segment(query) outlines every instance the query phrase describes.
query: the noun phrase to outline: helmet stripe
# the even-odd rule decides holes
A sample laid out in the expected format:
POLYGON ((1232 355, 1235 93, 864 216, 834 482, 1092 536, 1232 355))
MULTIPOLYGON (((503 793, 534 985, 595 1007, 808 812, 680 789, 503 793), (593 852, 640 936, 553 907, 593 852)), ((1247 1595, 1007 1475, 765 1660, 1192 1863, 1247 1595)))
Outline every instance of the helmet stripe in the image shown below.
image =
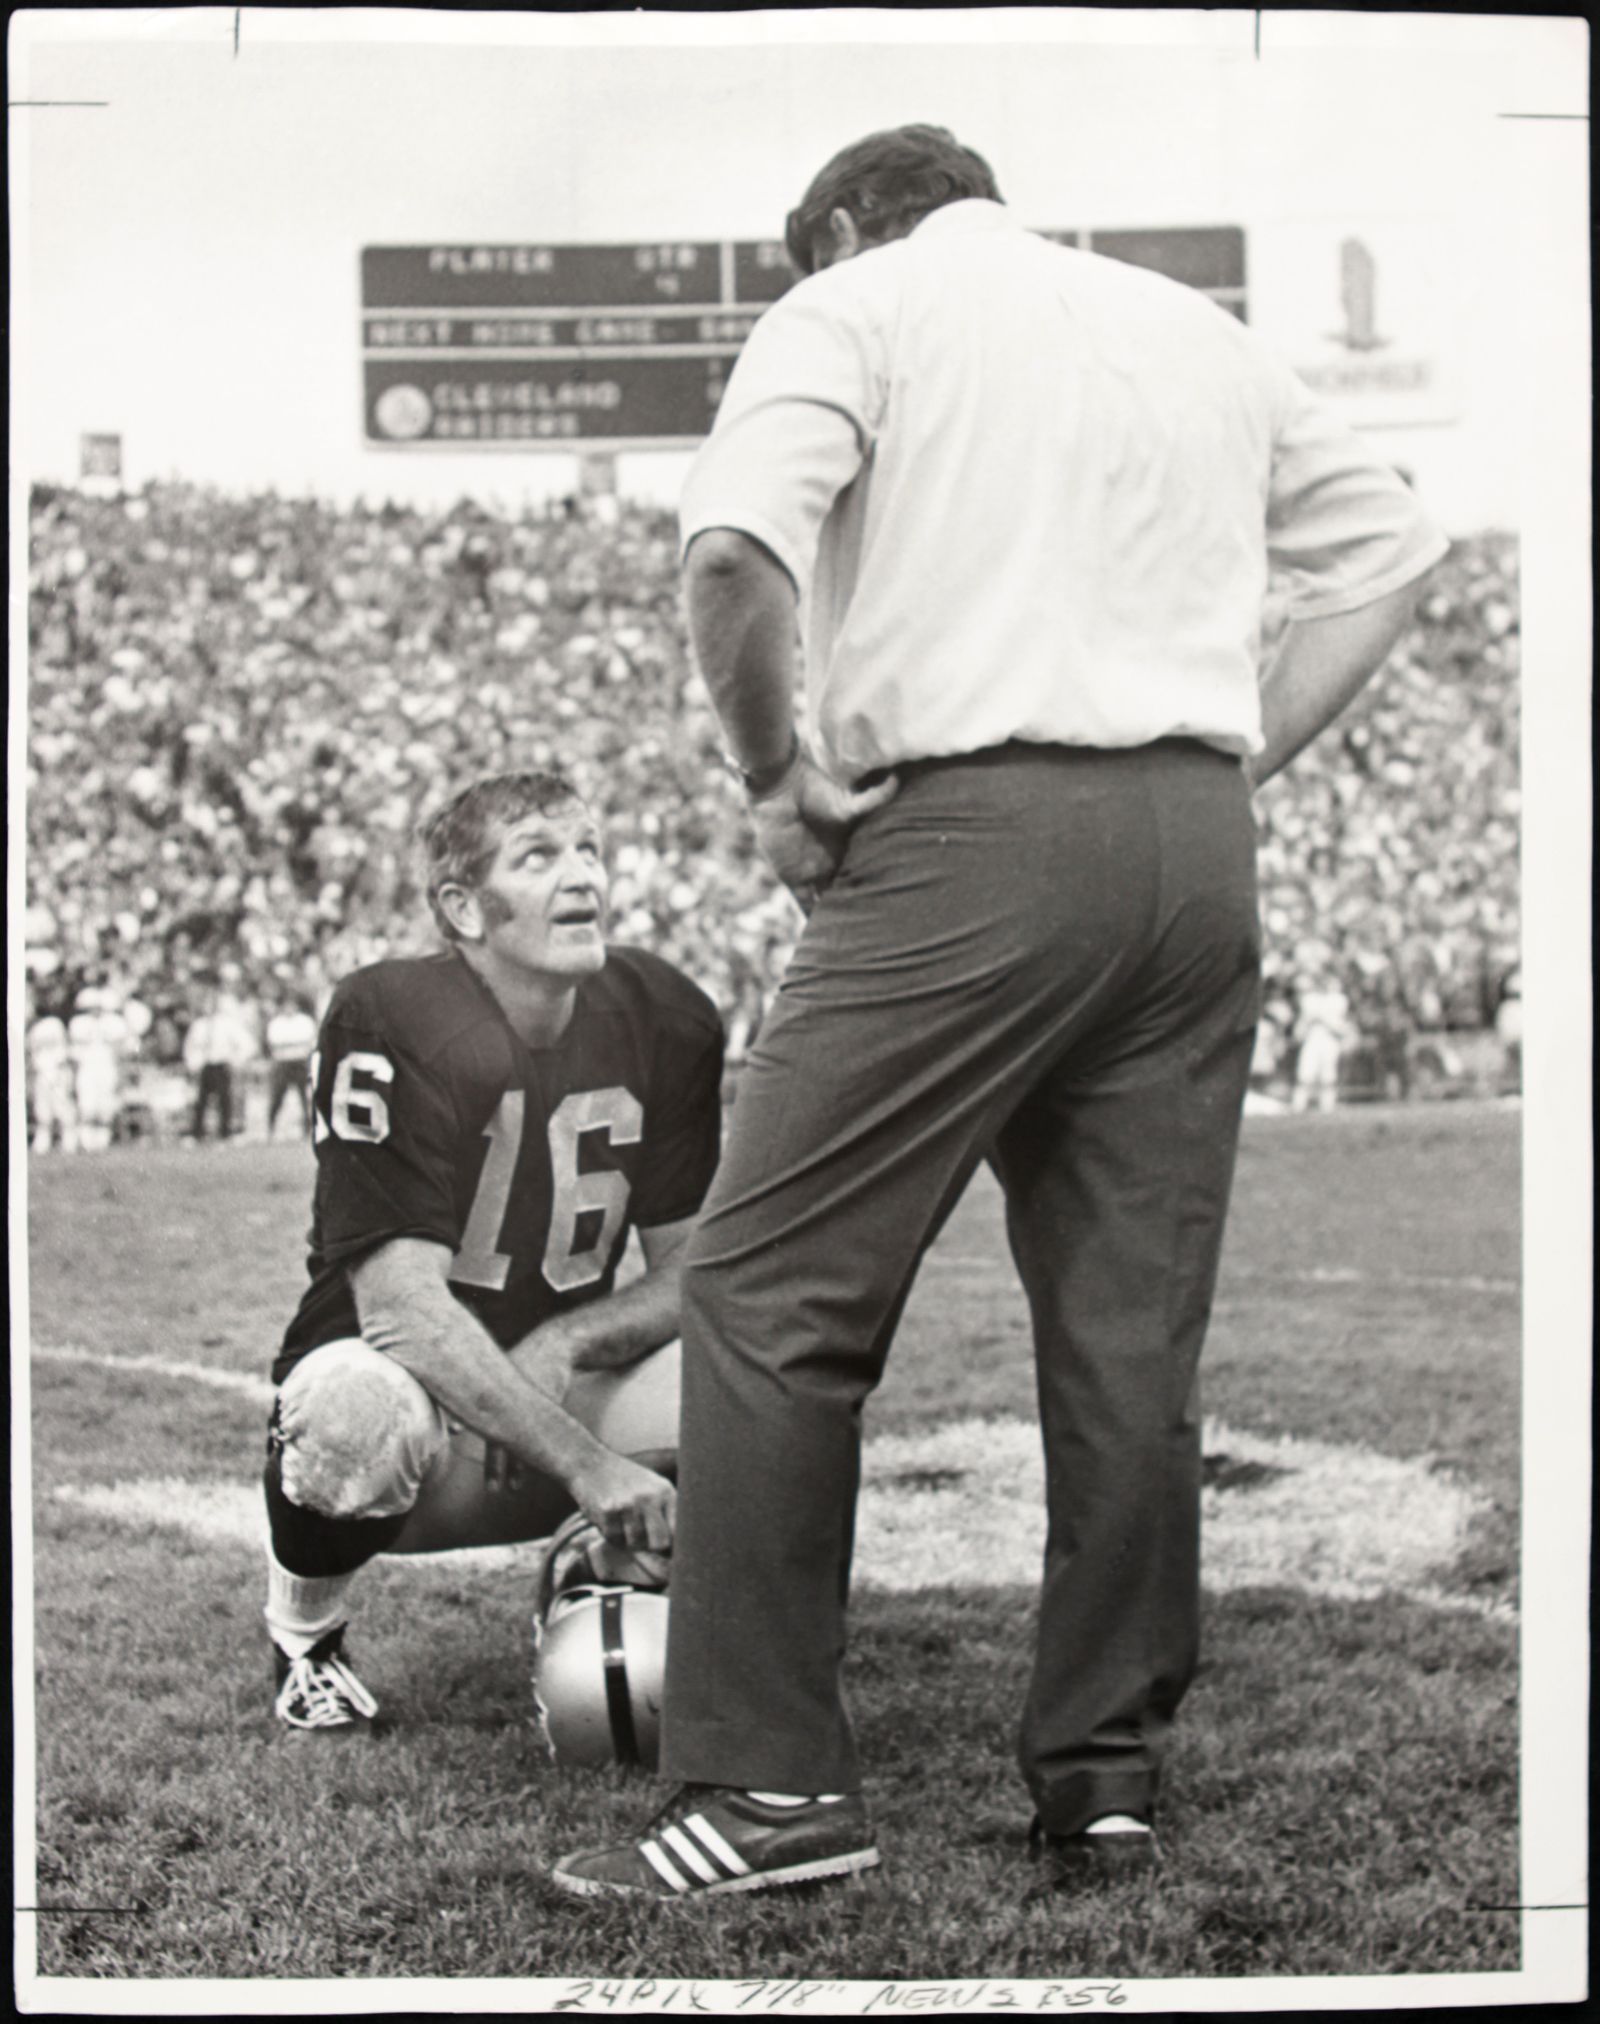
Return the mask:
POLYGON ((677 1824, 665 1827, 660 1836, 661 1842, 701 1880, 708 1883, 722 1880, 723 1874, 709 1858, 698 1849, 688 1835, 677 1824))
POLYGON ((751 1867, 738 1852, 700 1812, 687 1817, 682 1823, 733 1876, 748 1874, 751 1867))
POLYGON ((603 1594, 601 1600, 601 1638, 603 1651, 606 1703, 617 1761, 626 1765, 636 1765, 639 1758, 623 1638, 623 1615, 624 1591, 612 1591, 603 1594))
POLYGON ((692 1887, 655 1841, 645 1840, 639 1844, 640 1854, 673 1890, 683 1893, 692 1887))

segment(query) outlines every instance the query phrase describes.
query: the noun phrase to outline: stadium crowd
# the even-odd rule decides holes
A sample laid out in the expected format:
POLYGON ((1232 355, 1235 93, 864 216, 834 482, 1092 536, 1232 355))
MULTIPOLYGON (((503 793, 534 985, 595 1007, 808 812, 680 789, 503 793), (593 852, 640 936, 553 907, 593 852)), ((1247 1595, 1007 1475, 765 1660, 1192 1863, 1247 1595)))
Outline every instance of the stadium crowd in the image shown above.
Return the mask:
MULTIPOLYGON (((260 1054, 269 1014, 318 1008, 339 975, 384 953, 423 946, 429 936, 409 844, 416 816, 476 772, 560 763, 604 813, 611 848, 614 938, 653 946, 692 974, 724 1008, 736 1059, 799 931, 799 914, 754 857, 737 788, 722 770, 714 718, 685 648, 672 515, 604 499, 508 517, 464 502, 448 513, 220 493, 170 482, 114 499, 40 486, 31 499, 26 933, 31 1013, 68 1019, 83 990, 137 1003, 149 1024, 127 1044, 171 1067, 221 989, 252 1012, 260 1054)), ((1515 540, 1487 534, 1455 546, 1385 673, 1326 737, 1259 796, 1267 989, 1262 1074, 1293 1058, 1311 1005, 1343 1002, 1346 1033, 1398 1065, 1417 1034, 1494 1026, 1514 988, 1518 946, 1518 603, 1515 540)))

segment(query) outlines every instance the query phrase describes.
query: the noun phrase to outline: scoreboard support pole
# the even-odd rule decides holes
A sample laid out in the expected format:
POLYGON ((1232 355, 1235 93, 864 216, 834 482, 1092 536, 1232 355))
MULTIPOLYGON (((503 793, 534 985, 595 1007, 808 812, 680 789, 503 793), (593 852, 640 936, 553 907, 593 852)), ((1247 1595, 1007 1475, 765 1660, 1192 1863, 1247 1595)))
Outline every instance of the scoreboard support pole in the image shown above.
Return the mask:
POLYGON ((616 453, 609 451, 586 451, 579 458, 579 494, 586 499, 610 498, 617 494, 617 462, 616 453))

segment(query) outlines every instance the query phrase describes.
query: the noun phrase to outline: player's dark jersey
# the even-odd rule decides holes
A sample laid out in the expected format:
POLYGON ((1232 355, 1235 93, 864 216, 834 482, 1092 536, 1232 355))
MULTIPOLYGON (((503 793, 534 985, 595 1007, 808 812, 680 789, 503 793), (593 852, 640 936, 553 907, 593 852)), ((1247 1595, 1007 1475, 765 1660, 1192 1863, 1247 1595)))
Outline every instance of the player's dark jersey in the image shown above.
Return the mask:
POLYGON ((719 1158, 723 1035, 711 1000, 670 965, 639 950, 613 948, 604 969, 579 983, 574 1013, 559 1043, 537 1050, 519 1040, 487 986, 457 953, 387 961, 359 971, 339 986, 326 1013, 311 1070, 317 1172, 308 1264, 310 1282, 273 1369, 275 1382, 308 1350, 360 1330, 347 1268, 391 1239, 416 1236, 451 1247, 450 1288, 503 1347, 510 1347, 545 1318, 609 1292, 630 1230, 679 1221, 698 1210, 719 1158))

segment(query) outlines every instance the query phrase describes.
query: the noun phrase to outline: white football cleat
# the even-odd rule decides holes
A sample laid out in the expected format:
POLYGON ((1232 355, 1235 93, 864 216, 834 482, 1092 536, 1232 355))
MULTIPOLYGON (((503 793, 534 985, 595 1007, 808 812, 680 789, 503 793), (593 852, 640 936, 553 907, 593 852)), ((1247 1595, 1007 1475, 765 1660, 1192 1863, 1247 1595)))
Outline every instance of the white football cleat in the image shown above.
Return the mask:
POLYGON ((337 1625, 301 1657, 292 1658, 273 1642, 277 1692, 273 1711, 278 1721, 293 1729, 342 1732, 369 1730, 379 1707, 375 1698, 358 1679, 342 1655, 345 1624, 337 1625))

